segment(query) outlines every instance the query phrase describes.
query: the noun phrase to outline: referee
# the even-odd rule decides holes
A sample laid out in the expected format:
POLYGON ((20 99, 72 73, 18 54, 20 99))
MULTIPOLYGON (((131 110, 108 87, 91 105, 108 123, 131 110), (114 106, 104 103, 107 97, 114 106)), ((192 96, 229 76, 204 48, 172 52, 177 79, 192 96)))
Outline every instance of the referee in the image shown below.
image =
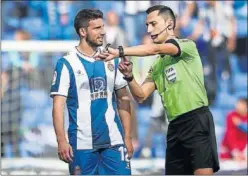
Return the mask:
POLYGON ((218 158, 214 123, 212 115, 208 107, 208 101, 204 84, 203 70, 201 60, 194 42, 188 39, 178 39, 174 34, 176 19, 172 10, 166 6, 159 5, 148 8, 147 12, 147 20, 146 18, 147 31, 153 40, 153 44, 142 45, 125 48, 121 47, 117 49, 109 48, 107 52, 99 54, 99 57, 107 61, 116 57, 133 56, 143 56, 159 54, 159 57, 151 68, 145 81, 141 86, 137 84, 132 74, 132 65, 128 60, 123 60, 119 65, 119 69, 124 75, 128 83, 131 92, 136 101, 141 103, 157 89, 160 95, 170 123, 168 128, 166 158, 166 174, 171 175, 190 175, 194 174, 201 175, 210 175, 219 170, 219 163, 218 158))

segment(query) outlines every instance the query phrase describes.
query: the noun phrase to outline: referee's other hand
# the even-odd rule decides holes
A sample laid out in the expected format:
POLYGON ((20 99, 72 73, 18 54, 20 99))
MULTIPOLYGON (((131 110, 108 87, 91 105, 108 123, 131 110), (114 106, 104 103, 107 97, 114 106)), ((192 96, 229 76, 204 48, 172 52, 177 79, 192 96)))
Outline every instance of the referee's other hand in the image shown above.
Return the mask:
POLYGON ((58 153, 59 159, 67 163, 69 163, 73 161, 73 152, 72 148, 68 142, 66 141, 61 141, 63 142, 59 142, 58 145, 58 153))
POLYGON ((132 77, 132 69, 133 65, 132 62, 128 61, 125 57, 125 59, 122 59, 118 66, 118 67, 120 71, 124 76, 128 78, 131 77, 132 77))

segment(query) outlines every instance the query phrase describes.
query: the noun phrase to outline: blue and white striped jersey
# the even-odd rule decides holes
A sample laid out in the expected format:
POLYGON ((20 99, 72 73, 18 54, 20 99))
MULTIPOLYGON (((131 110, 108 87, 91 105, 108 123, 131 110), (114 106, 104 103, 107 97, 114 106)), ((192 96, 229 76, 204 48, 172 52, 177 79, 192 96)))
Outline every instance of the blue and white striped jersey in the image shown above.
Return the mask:
POLYGON ((70 143, 74 149, 92 149, 103 148, 124 143, 122 137, 123 132, 121 122, 118 116, 117 110, 117 106, 115 98, 115 91, 126 86, 127 82, 123 79, 123 75, 119 72, 118 68, 119 58, 108 62, 96 61, 92 58, 83 55, 75 49, 71 52, 70 52, 62 58, 58 60, 54 74, 53 82, 51 88, 51 97, 58 95, 66 96, 67 100, 66 102, 69 114, 69 122, 68 135, 70 143))

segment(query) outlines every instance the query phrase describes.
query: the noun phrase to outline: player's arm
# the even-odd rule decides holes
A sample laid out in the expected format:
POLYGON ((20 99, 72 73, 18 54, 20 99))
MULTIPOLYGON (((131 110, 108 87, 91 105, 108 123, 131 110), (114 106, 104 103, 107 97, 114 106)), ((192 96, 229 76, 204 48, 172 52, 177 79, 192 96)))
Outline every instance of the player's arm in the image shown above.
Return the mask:
POLYGON ((115 87, 114 85, 117 101, 118 112, 121 120, 124 131, 124 141, 126 145, 128 153, 128 157, 131 158, 133 153, 132 136, 132 130, 131 107, 131 103, 129 95, 126 88, 127 87, 127 83, 123 78, 123 76, 120 71, 116 68, 115 87))
POLYGON ((66 138, 64 126, 64 109, 70 83, 70 79, 69 72, 67 68, 64 63, 64 59, 60 59, 57 63, 54 75, 53 83, 52 83, 50 96, 53 98, 53 111, 52 109, 53 123, 55 132, 58 144, 58 153, 59 157, 62 161, 67 162, 67 163, 72 161, 73 153, 72 148, 69 144, 66 138))
POLYGON ((127 149, 129 158, 132 158, 133 151, 132 138, 132 128, 131 109, 131 103, 130 98, 127 91, 126 86, 122 88, 117 90, 116 92, 117 102, 118 111, 122 124, 124 131, 124 139, 127 149))

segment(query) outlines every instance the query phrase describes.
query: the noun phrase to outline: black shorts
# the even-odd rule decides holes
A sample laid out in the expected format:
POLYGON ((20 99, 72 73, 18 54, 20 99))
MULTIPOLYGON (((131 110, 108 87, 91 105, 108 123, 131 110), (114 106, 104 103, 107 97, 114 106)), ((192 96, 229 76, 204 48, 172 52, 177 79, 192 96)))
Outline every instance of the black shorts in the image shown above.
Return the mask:
POLYGON ((219 162, 218 157, 216 140, 214 123, 212 115, 208 107, 202 107, 192 111, 179 116, 174 120, 170 122, 168 129, 167 139, 166 160, 165 168, 166 175, 193 175, 194 171, 201 168, 212 168, 215 173, 219 170, 219 162))

